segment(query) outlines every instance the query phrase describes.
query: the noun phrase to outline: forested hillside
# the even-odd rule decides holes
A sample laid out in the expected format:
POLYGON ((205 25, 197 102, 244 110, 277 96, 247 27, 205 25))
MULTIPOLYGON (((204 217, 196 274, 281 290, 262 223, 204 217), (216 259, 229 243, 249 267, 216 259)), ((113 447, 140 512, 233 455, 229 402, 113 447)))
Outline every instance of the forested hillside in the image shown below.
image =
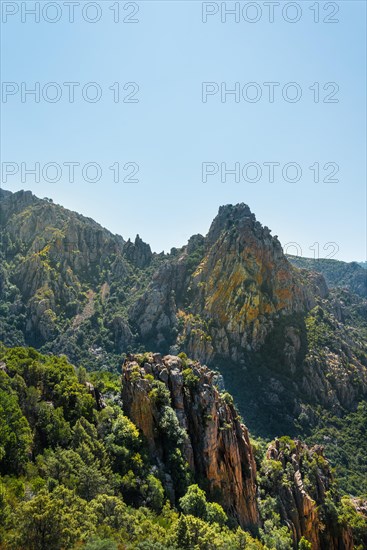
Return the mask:
POLYGON ((32 348, 0 349, 0 518, 0 545, 4 548, 53 550, 71 548, 101 549, 136 548, 147 550, 214 549, 308 548, 352 548, 353 542, 360 549, 366 540, 366 520, 350 499, 339 497, 327 462, 320 447, 309 448, 289 437, 274 441, 267 450, 249 440, 246 428, 240 423, 229 394, 221 394, 211 382, 214 373, 185 357, 161 356, 149 354, 130 357, 123 366, 122 377, 105 372, 87 373, 84 368, 75 369, 62 357, 42 356, 32 348), (225 471, 218 462, 215 453, 221 453, 225 471), (201 453, 199 441, 211 452, 201 453))

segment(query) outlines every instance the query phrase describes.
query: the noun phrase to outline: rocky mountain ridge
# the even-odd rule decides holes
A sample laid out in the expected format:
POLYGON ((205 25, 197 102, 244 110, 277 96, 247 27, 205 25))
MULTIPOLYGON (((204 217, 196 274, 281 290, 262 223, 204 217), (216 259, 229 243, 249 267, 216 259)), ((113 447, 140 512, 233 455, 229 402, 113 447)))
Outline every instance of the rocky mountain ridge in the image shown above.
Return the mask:
POLYGON ((329 259, 320 258, 316 259, 287 255, 287 259, 296 267, 321 273, 324 277, 327 284, 330 288, 345 288, 365 299, 367 298, 367 273, 363 265, 356 262, 346 262, 329 259))
POLYGON ((366 399, 367 385, 367 301, 347 288, 329 288, 322 274, 292 266, 284 254, 277 238, 257 221, 247 205, 241 204, 221 207, 206 236, 194 235, 186 245, 167 254, 156 254, 138 237, 132 242, 112 234, 93 221, 26 192, 1 194, 0 334, 7 345, 32 345, 47 353, 66 354, 71 361, 91 369, 117 369, 127 353, 151 349, 166 355, 184 352, 219 372, 253 433, 269 438, 286 433, 293 435, 312 435, 326 412, 341 417, 356 410, 358 403, 366 399))

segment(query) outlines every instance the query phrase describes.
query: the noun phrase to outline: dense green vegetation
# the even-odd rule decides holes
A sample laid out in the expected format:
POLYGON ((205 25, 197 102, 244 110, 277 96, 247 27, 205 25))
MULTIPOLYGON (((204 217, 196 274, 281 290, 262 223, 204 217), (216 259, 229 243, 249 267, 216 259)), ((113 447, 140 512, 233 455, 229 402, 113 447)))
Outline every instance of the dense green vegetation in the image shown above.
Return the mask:
MULTIPOLYGON (((119 377, 104 372, 87 375, 85 369, 75 369, 63 357, 43 356, 32 348, 0 348, 0 547, 27 550, 54 550, 70 548, 102 549, 133 548, 156 550, 203 548, 213 549, 238 548, 261 549, 262 544, 237 527, 228 528, 228 518, 219 504, 207 501, 205 493, 196 485, 188 485, 176 509, 170 504, 155 467, 150 461, 146 447, 136 427, 122 412, 119 402, 119 377), (103 393, 104 405, 101 409, 99 392, 103 393)), ((177 440, 177 418, 168 418, 166 406, 167 393, 158 383, 154 391, 162 403, 162 428, 166 433, 168 449, 172 438, 177 440)))
MULTIPOLYGON (((5 549, 56 550, 83 548, 91 550, 111 550, 135 548, 142 550, 207 550, 275 548, 279 550, 292 550, 293 546, 290 530, 280 521, 279 499, 280 490, 289 489, 292 477, 291 454, 296 444, 289 438, 283 438, 279 444, 290 465, 284 473, 281 463, 264 458, 265 442, 253 442, 259 470, 260 507, 265 522, 255 538, 241 529, 228 517, 218 503, 208 501, 205 492, 188 477, 182 478, 186 471, 181 462, 171 461, 171 472, 176 484, 182 483, 182 496, 176 504, 169 501, 157 469, 151 461, 146 445, 135 426, 122 412, 120 401, 120 381, 118 376, 107 372, 93 372, 89 376, 84 368, 75 369, 64 357, 45 356, 30 348, 7 348, 0 346, 0 547, 5 549)), ((155 382, 151 393, 161 412, 161 428, 168 454, 176 447, 181 436, 176 416, 170 417, 169 394, 162 383, 155 382)), ((366 525, 347 499, 340 504, 330 496, 339 525, 352 524, 360 540, 364 541, 366 525)), ((302 466, 312 495, 316 470, 324 465, 305 455, 302 466)), ((196 383, 187 368, 185 375, 189 384, 196 383)), ((308 549, 308 543, 304 538, 298 548, 308 549)))
MULTIPOLYGON (((205 492, 192 482, 185 466, 174 454, 182 434, 175 415, 170 415, 169 394, 162 382, 153 382, 152 396, 161 412, 160 426, 170 462, 171 473, 176 485, 182 484, 181 497, 177 503, 170 503, 157 469, 151 461, 146 445, 135 426, 122 412, 120 401, 120 381, 118 376, 107 372, 93 372, 89 376, 84 368, 75 369, 64 357, 45 356, 30 348, 2 348, 0 354, 0 547, 8 549, 53 550, 84 548, 91 550, 111 550, 119 548, 135 548, 143 550, 218 549, 268 549, 292 550, 293 544, 289 529, 281 522, 279 495, 291 487, 292 477, 291 455, 296 445, 289 437, 280 439, 281 449, 289 464, 284 472, 281 462, 264 458, 265 442, 253 442, 259 472, 260 508, 264 522, 255 539, 235 525, 217 502, 208 502, 205 492)), ((330 504, 337 515, 339 525, 353 524, 359 539, 364 541, 366 525, 347 500, 340 503, 331 496, 330 504)), ((302 465, 307 491, 315 491, 314 476, 326 465, 305 454, 302 465)), ((185 374, 189 386, 196 382, 187 368, 185 374)), ((302 540, 299 547, 306 549, 309 542, 302 540)), ((324 509, 325 517, 329 517, 329 511, 324 509)), ((233 401, 227 393, 225 399, 233 401)), ((361 431, 364 420, 361 416, 361 431)))
POLYGON ((319 411, 319 428, 307 439, 309 443, 321 443, 324 445, 328 458, 335 469, 335 473, 338 480, 340 489, 343 493, 351 495, 360 495, 367 499, 367 468, 366 464, 367 446, 367 402, 361 402, 355 412, 347 414, 342 417, 337 417, 324 411, 319 411))

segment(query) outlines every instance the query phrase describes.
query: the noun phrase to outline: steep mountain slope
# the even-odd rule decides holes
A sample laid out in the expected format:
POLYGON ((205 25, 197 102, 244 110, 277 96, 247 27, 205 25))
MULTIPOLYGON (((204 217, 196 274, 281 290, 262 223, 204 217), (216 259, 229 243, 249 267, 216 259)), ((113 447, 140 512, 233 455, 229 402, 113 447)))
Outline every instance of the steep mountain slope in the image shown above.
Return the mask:
POLYGON ((346 288, 352 292, 364 298, 367 298, 367 273, 361 264, 354 262, 349 263, 330 259, 314 259, 295 256, 287 255, 287 259, 296 267, 318 272, 322 274, 330 288, 338 287, 341 288, 346 288))
MULTIPOLYGON (((220 372, 253 433, 268 438, 283 434, 312 437, 328 415, 341 418, 357 410, 358 403, 367 399, 367 301, 346 288, 328 288, 323 275, 312 270, 295 268, 284 255, 278 239, 259 223, 246 204, 221 207, 206 236, 194 235, 182 249, 172 249, 170 254, 154 254, 138 236, 134 243, 112 234, 91 220, 44 200, 37 199, 29 191, 1 195, 1 339, 8 345, 32 345, 46 352, 63 353, 73 362, 91 369, 118 369, 126 353, 151 349, 164 354, 184 352, 220 372)), ((353 474, 362 479, 363 468, 353 474)))
POLYGON ((145 279, 150 279, 152 273, 163 257, 152 254, 149 246, 142 242, 138 235, 133 243, 111 233, 92 220, 45 200, 40 200, 29 192, 7 193, 2 192, 0 205, 1 237, 1 263, 0 284, 3 318, 0 330, 6 344, 26 344, 65 353, 74 361, 82 359, 88 364, 102 363, 116 364, 117 358, 133 343, 133 336, 126 320, 126 307, 146 286, 145 279), (115 357, 107 357, 106 352, 115 357))
POLYGON ((130 309, 130 318, 146 347, 152 347, 155 341, 164 352, 183 350, 193 357, 219 369, 252 430, 265 436, 296 432, 317 423, 315 408, 321 406, 341 415, 345 409, 352 411, 367 393, 366 302, 348 291, 329 290, 321 274, 293 268, 286 259, 277 238, 271 237, 269 230, 261 226, 245 205, 222 207, 206 238, 197 236, 160 268, 146 292, 130 309))
POLYGON ((246 205, 221 207, 205 239, 197 236, 158 272, 147 292, 132 309, 130 318, 137 323, 142 341, 158 341, 162 347, 168 347, 174 343, 172 332, 164 333, 165 326, 175 324, 179 334, 178 342, 197 355, 202 346, 202 359, 207 361, 216 356, 222 356, 235 361, 242 359, 244 349, 259 349, 271 327, 271 319, 280 314, 292 314, 303 310, 312 297, 284 256, 279 241, 271 236, 269 230, 261 225, 246 205), (197 320, 199 332, 194 333, 191 329, 197 320), (200 344, 206 334, 208 343, 200 344), (197 260, 196 266, 191 260, 192 254, 197 260))

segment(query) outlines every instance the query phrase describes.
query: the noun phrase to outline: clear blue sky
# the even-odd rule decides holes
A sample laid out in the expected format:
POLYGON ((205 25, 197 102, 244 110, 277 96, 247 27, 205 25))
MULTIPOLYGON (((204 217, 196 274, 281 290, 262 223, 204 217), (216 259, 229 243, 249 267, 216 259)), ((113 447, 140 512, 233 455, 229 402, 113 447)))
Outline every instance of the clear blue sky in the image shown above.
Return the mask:
MULTIPOLYGON (((2 161, 28 164, 55 162, 99 162, 104 172, 98 183, 84 182, 79 168, 74 183, 69 182, 66 167, 60 182, 35 181, 30 175, 23 184, 18 173, 1 186, 12 191, 25 188, 93 218, 112 231, 128 239, 137 233, 157 251, 183 245, 193 233, 205 233, 221 204, 246 202, 260 221, 278 235, 282 243, 298 242, 305 257, 314 255, 309 248, 315 241, 320 243, 320 257, 324 243, 335 242, 340 247, 336 258, 349 261, 366 259, 366 200, 365 81, 366 3, 362 1, 339 1, 338 24, 326 24, 321 21, 331 10, 324 10, 326 2, 319 2, 321 22, 316 25, 311 7, 315 2, 299 2, 303 12, 300 21, 293 24, 284 22, 277 7, 274 23, 269 23, 266 6, 258 2, 264 13, 258 23, 220 21, 220 14, 209 16, 206 25, 202 21, 202 3, 198 1, 139 1, 138 24, 113 23, 112 0, 100 2, 102 17, 95 25, 84 21, 81 15, 82 0, 75 11, 75 23, 69 23, 66 8, 61 1, 61 20, 53 25, 43 19, 37 24, 29 15, 23 24, 20 13, 10 16, 2 26, 2 80, 8 82, 26 82, 27 87, 50 82, 97 82, 104 93, 98 104, 83 101, 77 89, 74 104, 68 103, 66 86, 58 103, 21 101, 19 92, 2 104, 2 161), (303 172, 301 180, 292 184, 279 177, 270 184, 265 167, 260 182, 235 181, 230 177, 223 183, 218 174, 202 182, 202 163, 208 161, 227 164, 257 162, 299 163, 303 172), (201 101, 202 81, 228 84, 256 82, 262 86, 263 96, 258 103, 220 101, 220 93, 201 101), (114 103, 108 87, 117 81, 139 83, 138 103, 114 103), (139 183, 115 182, 109 166, 115 163, 135 162, 139 164, 139 183), (302 100, 290 104, 282 98, 280 90, 287 82, 297 82, 302 88, 302 100), (323 84, 335 81, 339 86, 338 103, 323 103, 323 84), (333 161, 340 166, 337 183, 323 182, 323 165, 333 161), (268 103, 263 82, 275 82, 282 84, 275 90, 275 103, 268 103), (309 87, 315 82, 320 82, 321 102, 315 104, 309 87), (308 167, 320 162, 322 179, 316 184, 308 167)), ((122 3, 122 18, 135 9, 122 3)), ((51 9, 46 17, 55 17, 51 9)))

